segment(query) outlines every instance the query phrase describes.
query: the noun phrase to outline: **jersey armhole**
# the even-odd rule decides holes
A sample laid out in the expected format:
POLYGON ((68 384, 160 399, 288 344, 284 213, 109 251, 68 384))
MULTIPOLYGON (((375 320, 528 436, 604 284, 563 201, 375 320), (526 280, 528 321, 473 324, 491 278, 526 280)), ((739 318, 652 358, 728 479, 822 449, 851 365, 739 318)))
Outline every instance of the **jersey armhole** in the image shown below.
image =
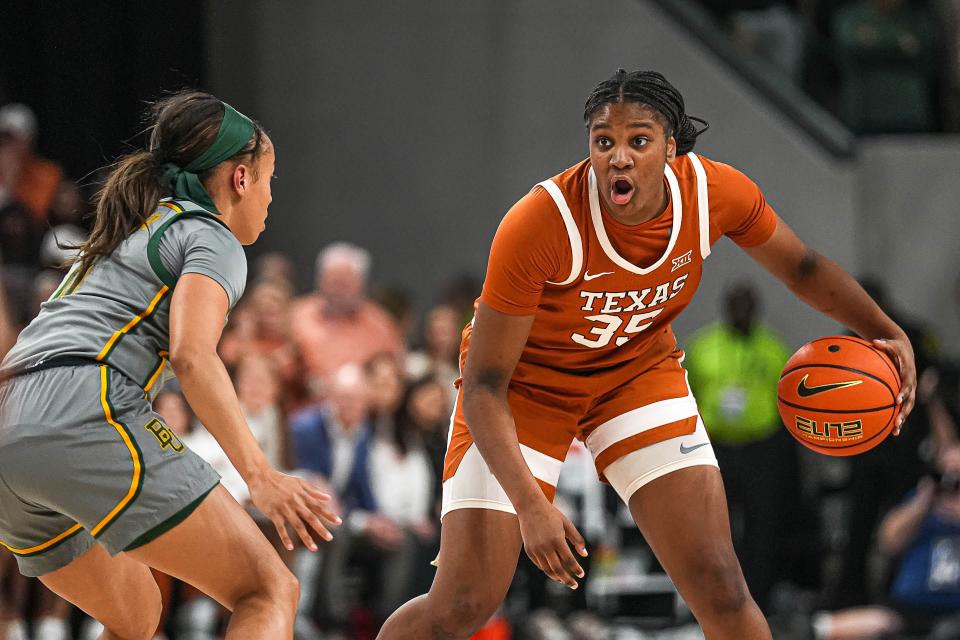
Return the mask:
POLYGON ((162 205, 172 209, 174 213, 170 218, 162 223, 150 237, 147 244, 147 255, 149 264, 157 277, 171 289, 175 287, 178 277, 173 275, 164 264, 160 254, 159 246, 165 232, 176 222, 190 218, 207 218, 228 229, 227 225, 215 215, 204 210, 186 210, 176 202, 166 201, 162 205))
POLYGON ((583 262, 583 250, 581 236, 572 215, 571 211, 561 190, 551 179, 540 182, 537 186, 542 186, 555 202, 565 226, 570 244, 571 252, 571 271, 568 277, 560 282, 547 281, 547 284, 558 286, 565 286, 573 283, 581 273, 583 262))
POLYGON ((698 217, 699 221, 699 237, 701 258, 705 260, 711 254, 710 233, 710 224, 709 203, 708 184, 705 170, 701 161, 697 155, 690 151, 687 155, 690 160, 695 172, 697 183, 698 217))

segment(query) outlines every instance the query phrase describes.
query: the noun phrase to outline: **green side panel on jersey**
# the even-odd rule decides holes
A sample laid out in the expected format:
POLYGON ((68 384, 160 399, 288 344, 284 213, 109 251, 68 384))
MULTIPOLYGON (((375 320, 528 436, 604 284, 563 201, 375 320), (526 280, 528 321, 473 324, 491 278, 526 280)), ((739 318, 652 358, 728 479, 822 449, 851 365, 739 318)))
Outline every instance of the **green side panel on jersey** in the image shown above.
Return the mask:
POLYGON ((148 259, 152 269, 159 279, 172 290, 176 285, 177 277, 170 273, 161 260, 159 249, 159 245, 163 235, 170 226, 176 222, 187 218, 200 217, 212 220, 229 230, 228 226, 217 216, 205 211, 190 210, 175 214, 157 228, 148 241, 147 249, 148 259))

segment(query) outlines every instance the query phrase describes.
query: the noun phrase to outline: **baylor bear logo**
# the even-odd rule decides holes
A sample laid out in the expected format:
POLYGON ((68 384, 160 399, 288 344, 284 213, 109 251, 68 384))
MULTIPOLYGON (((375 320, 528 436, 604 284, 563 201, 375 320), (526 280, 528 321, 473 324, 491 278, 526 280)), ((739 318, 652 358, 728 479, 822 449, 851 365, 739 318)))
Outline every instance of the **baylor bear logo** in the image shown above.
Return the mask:
POLYGON ((159 441, 161 448, 169 448, 178 453, 183 452, 184 446, 176 434, 167 426, 158 419, 154 418, 144 425, 144 428, 151 432, 159 441))

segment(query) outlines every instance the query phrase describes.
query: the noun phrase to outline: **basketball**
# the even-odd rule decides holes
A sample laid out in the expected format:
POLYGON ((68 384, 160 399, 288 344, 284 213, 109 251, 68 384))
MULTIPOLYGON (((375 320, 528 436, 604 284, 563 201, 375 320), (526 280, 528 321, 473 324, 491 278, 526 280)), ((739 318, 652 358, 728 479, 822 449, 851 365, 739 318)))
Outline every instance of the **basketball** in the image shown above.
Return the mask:
POLYGON ((805 446, 820 453, 835 456, 849 456, 864 452, 880 444, 893 429, 898 413, 896 399, 900 391, 900 378, 896 367, 887 355, 865 340, 847 336, 828 336, 813 341, 800 348, 787 362, 780 378, 778 390, 778 407, 785 426, 792 436, 805 446))

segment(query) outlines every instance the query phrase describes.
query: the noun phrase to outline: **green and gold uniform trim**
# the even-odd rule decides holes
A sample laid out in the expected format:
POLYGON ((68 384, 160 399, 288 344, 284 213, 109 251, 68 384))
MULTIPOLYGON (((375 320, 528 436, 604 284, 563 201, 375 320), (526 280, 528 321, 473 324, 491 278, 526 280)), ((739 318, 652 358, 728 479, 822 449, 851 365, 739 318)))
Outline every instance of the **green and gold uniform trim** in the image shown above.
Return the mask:
POLYGON ((92 266, 81 274, 80 270, 81 266, 79 262, 76 262, 67 273, 57 290, 51 296, 48 300, 53 300, 74 293, 86 278, 89 274, 93 267, 92 266))
MULTIPOLYGON (((100 400, 107 422, 116 429, 130 452, 133 463, 133 471, 130 486, 125 496, 90 532, 95 537, 101 535, 132 503, 141 491, 145 472, 142 452, 126 426, 115 418, 115 411, 109 398, 110 367, 101 364, 100 369, 101 385, 100 400)), ((1 546, 17 556, 26 557, 48 551, 71 538, 84 528, 80 523, 73 526, 47 541, 27 548, 17 548, 0 541, 1 546)))
POLYGON ((168 361, 169 352, 165 351, 159 351, 158 356, 159 360, 145 382, 141 386, 145 392, 149 392, 158 380, 168 361))
POLYGON ((129 507, 139 494, 142 488, 145 471, 143 463, 143 456, 138 444, 127 427, 116 419, 115 412, 109 397, 110 367, 102 365, 100 368, 101 384, 100 400, 107 422, 117 430, 130 453, 133 463, 133 469, 130 486, 124 498, 98 523, 90 530, 91 536, 98 537, 129 507))
POLYGON ((229 230, 228 226, 217 216, 204 210, 196 210, 186 211, 178 204, 168 201, 164 201, 159 204, 172 210, 176 213, 161 224, 151 236, 147 245, 147 256, 152 269, 162 283, 170 289, 174 288, 178 278, 170 273, 161 260, 159 248, 163 235, 170 226, 178 221, 193 217, 200 217, 209 219, 229 230))
POLYGON ((82 525, 76 524, 51 539, 43 543, 27 548, 15 548, 1 541, 0 545, 15 555, 23 557, 28 557, 54 548, 72 537, 83 529, 82 525))
POLYGON ((106 360, 110 354, 120 341, 122 337, 132 330, 141 322, 152 315, 162 300, 166 297, 170 290, 168 286, 164 285, 153 298, 146 309, 132 319, 122 328, 115 332, 105 345, 96 358, 97 362, 102 362, 106 360))

